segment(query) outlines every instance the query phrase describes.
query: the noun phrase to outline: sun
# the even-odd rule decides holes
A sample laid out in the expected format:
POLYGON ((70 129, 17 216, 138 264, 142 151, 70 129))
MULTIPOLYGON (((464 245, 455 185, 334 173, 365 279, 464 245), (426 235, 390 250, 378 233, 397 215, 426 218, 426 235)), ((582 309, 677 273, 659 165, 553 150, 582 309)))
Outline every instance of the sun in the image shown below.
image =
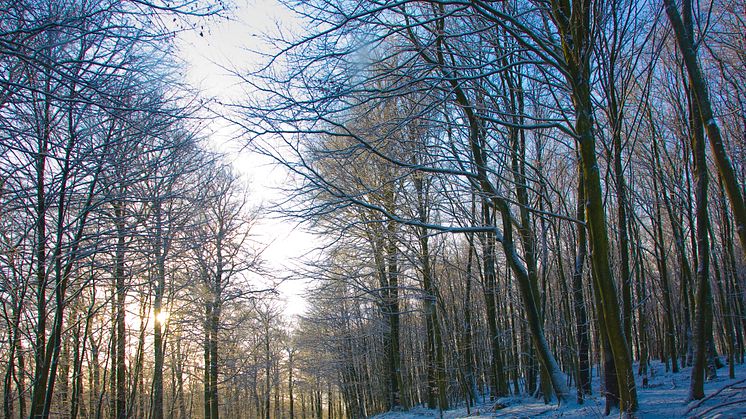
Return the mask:
POLYGON ((156 321, 160 324, 165 324, 168 320, 170 316, 169 312, 165 311, 160 311, 156 316, 156 321))

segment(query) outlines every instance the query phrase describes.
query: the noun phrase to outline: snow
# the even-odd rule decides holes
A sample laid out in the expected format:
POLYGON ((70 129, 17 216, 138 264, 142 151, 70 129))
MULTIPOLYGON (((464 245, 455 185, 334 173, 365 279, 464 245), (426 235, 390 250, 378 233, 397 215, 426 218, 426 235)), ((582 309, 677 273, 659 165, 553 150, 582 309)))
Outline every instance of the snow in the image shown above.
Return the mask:
MULTIPOLYGON (((735 368, 735 379, 729 379, 727 366, 718 370, 718 377, 705 383, 705 399, 687 403, 691 368, 684 368, 678 373, 665 372, 665 366, 657 361, 651 364, 648 387, 642 387, 641 377, 637 377, 639 408, 636 418, 684 418, 688 417, 705 418, 746 418, 746 365, 737 364, 735 368)), ((574 418, 602 418, 604 410, 604 399, 599 393, 598 377, 594 377, 593 394, 581 405, 573 403, 561 406, 554 404, 547 405, 537 399, 527 396, 499 398, 496 402, 479 405, 471 408, 471 415, 467 414, 467 409, 463 405, 451 410, 440 412, 417 406, 406 412, 390 412, 373 417, 377 419, 408 419, 431 418, 456 419, 461 418, 555 418, 559 417, 574 418)), ((612 412, 609 417, 618 417, 618 412, 612 412)))

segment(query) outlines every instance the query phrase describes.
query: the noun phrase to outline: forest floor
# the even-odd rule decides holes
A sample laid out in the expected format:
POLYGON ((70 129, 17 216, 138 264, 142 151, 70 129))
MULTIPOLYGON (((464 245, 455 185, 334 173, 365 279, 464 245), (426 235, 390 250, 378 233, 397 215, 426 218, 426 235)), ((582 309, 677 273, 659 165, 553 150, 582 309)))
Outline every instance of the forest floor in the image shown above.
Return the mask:
MULTIPOLYGON (((691 368, 684 368, 678 373, 665 372, 665 365, 655 361, 651 366, 648 386, 644 387, 638 381, 638 395, 640 408, 636 416, 642 418, 746 418, 746 365, 735 365, 735 379, 728 379, 728 366, 718 370, 718 377, 705 383, 705 399, 689 403, 686 402, 689 385, 691 368)), ((418 406, 406 412, 390 412, 374 417, 378 419, 407 419, 430 418, 456 419, 461 418, 555 418, 559 417, 574 418, 603 418, 604 400, 598 393, 598 377, 594 377, 594 394, 587 398, 584 404, 580 405, 574 403, 561 406, 554 404, 545 404, 541 401, 529 396, 500 398, 494 403, 489 402, 470 408, 470 415, 464 405, 441 413, 418 406)), ((619 417, 617 412, 608 417, 619 417)))

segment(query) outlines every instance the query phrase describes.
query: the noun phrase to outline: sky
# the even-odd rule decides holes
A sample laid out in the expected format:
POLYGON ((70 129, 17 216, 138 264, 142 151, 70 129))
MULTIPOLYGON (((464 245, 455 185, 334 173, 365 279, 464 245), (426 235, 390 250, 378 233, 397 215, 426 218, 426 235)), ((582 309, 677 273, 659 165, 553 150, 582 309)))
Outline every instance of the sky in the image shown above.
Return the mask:
MULTIPOLYGON (((291 13, 275 0, 236 0, 226 14, 228 18, 212 18, 192 31, 181 32, 177 40, 178 55, 187 63, 185 79, 207 97, 212 97, 223 103, 241 100, 241 95, 250 94, 232 72, 243 72, 261 62, 260 54, 269 48, 261 40, 263 34, 275 34, 280 30, 292 29, 294 24, 291 13)), ((272 164, 269 159, 248 150, 234 127, 225 121, 215 120, 208 128, 210 145, 226 153, 238 172, 245 176, 249 183, 250 202, 272 209, 272 202, 282 199, 276 188, 287 180, 287 174, 282 168, 272 164)), ((251 230, 255 240, 267 246, 263 252, 264 268, 278 278, 287 276, 288 269, 313 248, 313 237, 291 222, 266 216, 251 230)), ((278 288, 281 298, 285 303, 285 314, 289 318, 303 313, 306 304, 302 294, 307 284, 302 277, 284 281, 278 288)), ((210 109, 220 113, 220 104, 212 103, 210 109)))

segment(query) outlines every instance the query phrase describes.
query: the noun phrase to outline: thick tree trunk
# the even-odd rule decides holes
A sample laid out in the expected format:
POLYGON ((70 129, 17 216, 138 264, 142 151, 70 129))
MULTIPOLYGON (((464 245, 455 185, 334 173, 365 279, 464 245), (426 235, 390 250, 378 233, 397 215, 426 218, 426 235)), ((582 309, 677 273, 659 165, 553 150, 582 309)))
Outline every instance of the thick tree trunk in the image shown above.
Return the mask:
POLYGON ((591 8, 584 0, 574 0, 570 2, 551 1, 552 15, 561 37, 563 53, 566 63, 565 73, 575 112, 575 130, 585 185, 586 213, 586 222, 588 230, 593 278, 599 297, 597 303, 606 329, 601 331, 608 339, 613 358, 620 394, 621 410, 628 412, 636 411, 638 407, 636 389, 629 347, 621 323, 622 319, 609 260, 609 244, 605 212, 603 206, 603 195, 597 158, 590 84, 591 67, 590 58, 592 37, 591 8))
POLYGON ((583 173, 586 208, 586 223, 588 228, 591 253, 591 263, 594 282, 598 292, 600 313, 603 317, 604 331, 611 349, 617 380, 622 411, 637 411, 637 397, 631 360, 626 338, 622 327, 618 300, 609 261, 609 246, 598 164, 596 156, 591 104, 588 77, 579 78, 571 81, 573 88, 573 100, 576 111, 576 124, 575 128, 578 139, 583 173))
MULTIPOLYGON (((595 138, 593 130, 593 109, 590 93, 590 78, 588 58, 583 55, 587 40, 582 34, 576 44, 570 45, 563 42, 566 56, 573 69, 567 80, 572 88, 572 98, 576 114, 575 131, 577 136, 583 173, 586 208, 586 222, 588 230, 591 253, 591 264, 594 282, 600 298, 597 302, 605 330, 600 331, 606 334, 612 355, 618 383, 621 410, 629 412, 636 411, 638 406, 636 388, 633 375, 631 358, 621 322, 621 315, 609 259, 609 245, 605 212, 603 206, 603 196, 597 159, 595 138)), ((588 22, 574 22, 573 25, 582 25, 588 22)), ((575 2, 574 7, 580 7, 579 2, 575 2)), ((567 36, 572 36, 568 31, 567 36)))

